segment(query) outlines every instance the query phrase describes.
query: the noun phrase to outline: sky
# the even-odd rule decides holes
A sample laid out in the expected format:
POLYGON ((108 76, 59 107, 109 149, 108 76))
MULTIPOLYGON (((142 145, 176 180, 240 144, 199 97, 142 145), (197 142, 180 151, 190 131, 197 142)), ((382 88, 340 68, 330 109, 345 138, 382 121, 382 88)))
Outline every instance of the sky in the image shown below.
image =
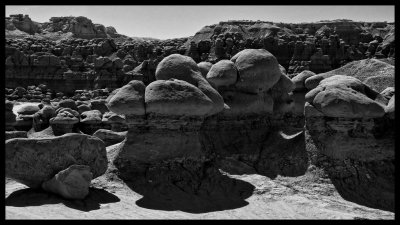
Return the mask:
POLYGON ((84 16, 92 20, 92 22, 114 27, 118 33, 133 37, 149 37, 161 39, 175 38, 192 36, 204 26, 215 24, 221 21, 234 20, 255 20, 290 23, 313 22, 322 20, 349 19, 354 21, 375 22, 394 22, 394 6, 379 6, 375 5, 371 6, 330 6, 326 5, 322 6, 270 6, 266 5, 240 6, 225 6, 221 5, 203 6, 137 6, 133 5, 103 6, 62 6, 58 5, 54 6, 36 6, 32 5, 22 6, 9 6, 6 6, 6 15, 15 14, 28 14, 33 21, 40 22, 49 22, 50 17, 61 16, 84 16))

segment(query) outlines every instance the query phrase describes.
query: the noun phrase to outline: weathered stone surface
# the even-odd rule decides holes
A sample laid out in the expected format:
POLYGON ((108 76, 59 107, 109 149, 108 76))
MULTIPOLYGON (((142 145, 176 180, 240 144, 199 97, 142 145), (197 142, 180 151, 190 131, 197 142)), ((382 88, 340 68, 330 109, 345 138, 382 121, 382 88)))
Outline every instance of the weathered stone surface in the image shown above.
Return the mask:
POLYGON ((16 138, 27 138, 27 132, 25 131, 6 131, 5 134, 5 140, 16 138))
POLYGON ((102 122, 102 113, 98 110, 89 110, 91 111, 86 111, 82 113, 81 112, 80 118, 80 122, 86 124, 98 124, 102 122))
POLYGON ((208 73, 206 77, 208 81, 216 86, 216 87, 221 86, 227 86, 235 84, 237 80, 237 71, 235 66, 233 62, 229 60, 221 60, 212 66, 208 73))
POLYGON ((332 87, 332 88, 319 92, 315 97, 313 101, 313 105, 319 110, 328 116, 333 117, 356 118, 371 118, 382 117, 384 114, 384 108, 379 104, 361 93, 349 88, 337 87, 332 87))
POLYGON ((210 70, 213 65, 212 63, 208 62, 201 62, 197 64, 201 73, 204 78, 206 78, 207 74, 210 70))
POLYGON ((167 80, 173 78, 185 81, 195 86, 201 90, 214 103, 212 108, 209 113, 209 115, 215 114, 223 110, 224 105, 222 96, 214 89, 202 75, 197 65, 193 59, 187 56, 176 54, 172 54, 162 60, 158 65, 155 74, 157 80, 167 80))
POLYGON ((117 132, 110 130, 103 129, 99 129, 92 135, 102 140, 105 144, 107 146, 108 146, 122 142, 126 137, 127 131, 121 132, 117 132))
POLYGON ((245 92, 256 93, 262 92, 267 90, 271 88, 274 84, 278 82, 282 73, 280 70, 279 65, 275 57, 271 53, 264 49, 247 49, 238 53, 230 60, 234 62, 239 74, 239 79, 236 85, 238 89, 245 92))
POLYGON ((27 138, 15 138, 6 141, 6 177, 9 177, 21 183, 33 188, 39 188, 43 182, 50 180, 55 174, 73 164, 88 165, 95 178, 103 174, 107 168, 107 157, 104 142, 97 138, 88 135, 80 134, 66 134, 58 137, 26 139, 27 138))
POLYGON ((64 99, 66 100, 61 100, 58 105, 59 107, 66 108, 71 108, 69 109, 77 110, 77 106, 75 101, 71 99, 64 99))
POLYGON ((126 85, 122 87, 108 100, 107 105, 110 110, 118 114, 132 115, 136 115, 140 116, 145 114, 145 107, 144 103, 145 99, 145 91, 146 87, 143 82, 134 80, 130 82, 126 85))
POLYGON ((309 78, 310 77, 315 76, 316 74, 308 70, 304 70, 306 71, 303 71, 291 79, 292 81, 295 85, 295 90, 297 91, 301 91, 306 89, 305 82, 305 80, 309 78))
POLYGON ((229 109, 224 109, 222 113, 224 115, 232 115, 241 116, 250 114, 259 115, 267 114, 272 113, 274 104, 272 97, 267 93, 261 93, 257 95, 244 93, 240 92, 226 91, 222 94, 225 101, 225 104, 229 106, 229 109))
POLYGON ((41 186, 44 190, 55 193, 67 199, 84 199, 89 193, 89 188, 91 180, 93 176, 91 172, 91 167, 84 165, 72 165, 67 168, 59 172, 50 180, 43 182, 41 186))
POLYGON ((158 80, 149 84, 146 88, 145 96, 146 110, 147 113, 154 113, 162 115, 171 115, 194 116, 203 116, 210 112, 213 106, 213 102, 202 92, 196 87, 187 82, 180 80, 172 79, 170 80, 158 80))
POLYGON ((387 87, 387 88, 383 90, 380 94, 387 99, 390 100, 393 95, 395 94, 395 90, 394 87, 387 87))

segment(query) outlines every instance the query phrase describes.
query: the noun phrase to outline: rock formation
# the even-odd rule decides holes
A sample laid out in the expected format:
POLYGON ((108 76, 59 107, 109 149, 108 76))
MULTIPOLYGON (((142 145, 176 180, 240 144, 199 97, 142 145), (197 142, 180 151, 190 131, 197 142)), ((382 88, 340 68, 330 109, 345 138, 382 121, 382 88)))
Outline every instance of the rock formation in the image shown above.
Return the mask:
POLYGON ((368 206, 388 210, 394 210, 394 128, 393 119, 386 110, 387 105, 375 100, 368 87, 356 78, 336 75, 322 80, 318 86, 307 93, 305 109, 306 127, 318 148, 318 165, 324 168, 328 172, 329 176, 343 198, 368 206))
POLYGON ((80 134, 67 134, 58 137, 30 139, 24 138, 15 138, 6 141, 6 176, 15 180, 32 188, 40 188, 43 182, 50 180, 56 174, 74 164, 89 166, 94 179, 103 174, 107 168, 107 157, 104 143, 100 139, 86 135, 80 134))

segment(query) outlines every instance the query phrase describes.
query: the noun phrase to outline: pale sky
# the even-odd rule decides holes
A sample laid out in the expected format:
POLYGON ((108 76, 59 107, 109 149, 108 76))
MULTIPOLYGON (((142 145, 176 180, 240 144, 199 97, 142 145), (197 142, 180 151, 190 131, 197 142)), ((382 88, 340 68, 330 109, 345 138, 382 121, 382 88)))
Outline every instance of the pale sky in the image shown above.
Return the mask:
POLYGON ((22 6, 6 6, 6 15, 15 14, 28 14, 33 21, 40 22, 49 22, 50 17, 61 16, 84 16, 92 20, 92 22, 114 27, 118 33, 133 37, 150 37, 162 39, 185 37, 192 36, 203 27, 207 25, 215 24, 221 21, 234 20, 255 20, 292 23, 310 22, 314 22, 322 20, 349 19, 354 21, 375 22, 394 22, 394 6, 320 6, 270 6, 266 5, 254 6, 235 6, 231 5, 227 6, 220 5, 200 6, 138 6, 134 5, 102 6, 35 6, 31 5, 27 6, 22 6))

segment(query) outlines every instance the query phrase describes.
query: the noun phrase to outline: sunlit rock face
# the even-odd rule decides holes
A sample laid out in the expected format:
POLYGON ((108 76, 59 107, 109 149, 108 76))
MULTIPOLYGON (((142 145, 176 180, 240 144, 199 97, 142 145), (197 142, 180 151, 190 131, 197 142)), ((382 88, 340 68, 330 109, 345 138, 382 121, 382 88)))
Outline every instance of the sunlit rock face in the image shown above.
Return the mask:
POLYGON ((336 75, 322 80, 318 86, 307 93, 305 106, 306 128, 318 147, 318 165, 324 168, 328 173, 333 183, 343 198, 371 207, 394 211, 394 121, 388 110, 390 106, 368 87, 359 80, 352 77, 336 75))

